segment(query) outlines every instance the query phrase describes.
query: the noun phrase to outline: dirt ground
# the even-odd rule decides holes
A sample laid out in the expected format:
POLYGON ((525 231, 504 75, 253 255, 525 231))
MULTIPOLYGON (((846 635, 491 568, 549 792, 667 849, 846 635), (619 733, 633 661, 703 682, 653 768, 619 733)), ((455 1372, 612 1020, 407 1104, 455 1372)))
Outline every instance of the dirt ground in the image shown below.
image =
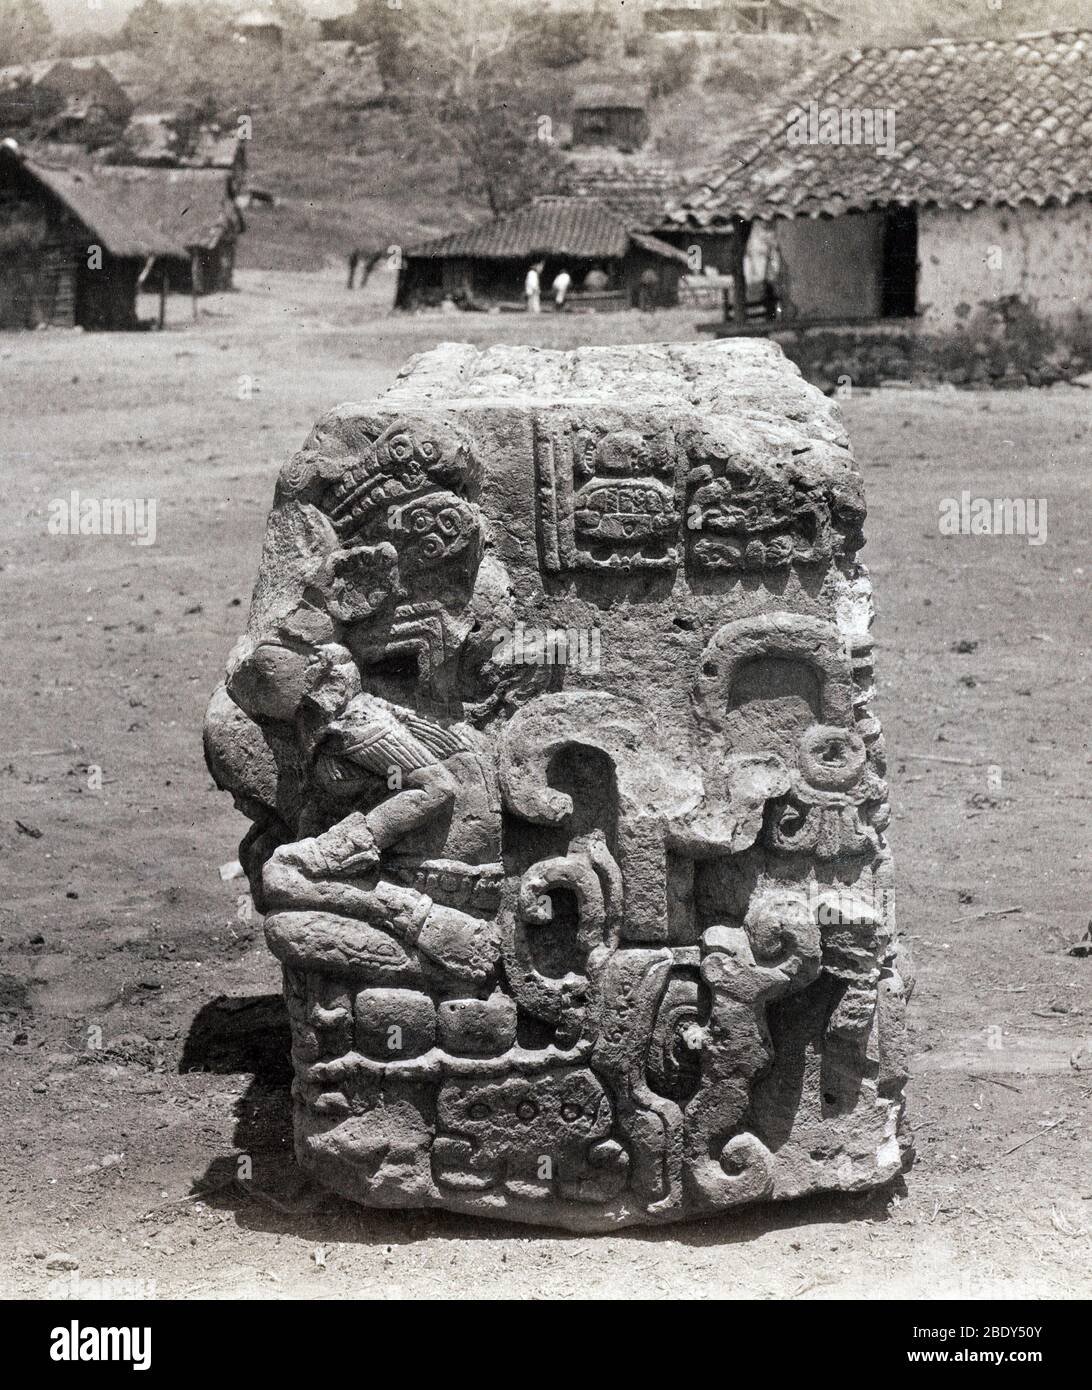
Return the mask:
POLYGON ((804 1201, 675 1228, 586 1238, 431 1214, 370 1213, 321 1194, 298 1177, 290 1154, 285 1027, 277 972, 239 881, 220 881, 245 824, 207 776, 200 749, 203 708, 243 622, 276 470, 327 406, 381 390, 408 355, 444 338, 573 343, 694 336, 694 312, 648 316, 385 318, 382 283, 349 297, 336 277, 243 272, 239 292, 206 301, 195 324, 187 300, 172 299, 170 332, 108 336, 56 331, 0 335, 0 571, 0 1066, 0 1293, 45 1296, 79 1280, 151 1280, 160 1296, 343 1297, 1087 1297, 1092 1291, 1092 959, 1066 953, 1085 931, 1092 906, 1089 646, 1092 394, 1073 387, 999 393, 896 390, 854 391, 844 407, 869 494, 869 562, 878 597, 878 710, 888 729, 900 922, 912 937, 918 980, 911 1007, 916 1056, 908 1106, 919 1158, 896 1189, 861 1197, 804 1201), (48 503, 76 489, 84 495, 156 498, 156 542, 47 534, 48 503), (962 494, 1048 498, 1048 539, 940 536, 939 501, 962 494))

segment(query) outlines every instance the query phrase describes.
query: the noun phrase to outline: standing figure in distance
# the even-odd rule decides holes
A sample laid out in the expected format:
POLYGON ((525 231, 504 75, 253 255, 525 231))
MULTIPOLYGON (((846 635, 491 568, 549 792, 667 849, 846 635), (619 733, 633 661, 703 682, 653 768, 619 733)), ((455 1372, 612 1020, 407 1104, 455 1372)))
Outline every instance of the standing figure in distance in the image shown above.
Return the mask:
POLYGON ((525 280, 524 291, 528 312, 538 314, 541 310, 541 275, 544 269, 544 262, 540 261, 535 263, 528 269, 525 280))
POLYGON ((573 279, 567 269, 563 267, 555 277, 551 287, 554 299, 555 311, 560 312, 564 309, 568 293, 573 279))

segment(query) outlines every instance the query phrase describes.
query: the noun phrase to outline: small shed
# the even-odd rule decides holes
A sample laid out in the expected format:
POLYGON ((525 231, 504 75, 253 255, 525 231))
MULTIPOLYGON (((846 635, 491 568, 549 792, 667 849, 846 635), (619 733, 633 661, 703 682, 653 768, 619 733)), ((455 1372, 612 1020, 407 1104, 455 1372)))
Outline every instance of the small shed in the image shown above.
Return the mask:
POLYGON ((56 166, 28 157, 8 140, 0 149, 0 327, 79 326, 89 329, 121 329, 137 327, 137 293, 141 285, 200 293, 230 287, 236 240, 244 225, 219 172, 193 170, 56 166))
POLYGON ((574 146, 606 146, 621 150, 638 150, 649 138, 649 90, 646 84, 634 83, 623 87, 604 84, 585 85, 578 88, 573 97, 572 142, 574 146))
POLYGON ((524 278, 530 265, 544 261, 542 280, 545 291, 558 271, 567 268, 573 280, 573 307, 667 306, 678 302, 678 281, 686 269, 686 254, 651 235, 634 229, 602 203, 590 199, 551 195, 477 226, 416 247, 404 255, 396 299, 397 308, 411 308, 436 305, 448 298, 467 308, 486 308, 501 304, 522 304, 524 278))
POLYGON ((280 48, 283 43, 284 27, 281 21, 273 12, 259 9, 254 9, 245 12, 232 21, 232 35, 239 42, 258 44, 273 48, 280 48))
POLYGON ((775 33, 815 35, 832 33, 840 27, 842 22, 839 17, 810 0, 734 0, 729 9, 728 26, 742 33, 775 33))
POLYGON ((647 32, 658 34, 684 33, 689 34, 712 33, 724 27, 725 9, 724 0, 644 0, 641 10, 643 25, 647 32))

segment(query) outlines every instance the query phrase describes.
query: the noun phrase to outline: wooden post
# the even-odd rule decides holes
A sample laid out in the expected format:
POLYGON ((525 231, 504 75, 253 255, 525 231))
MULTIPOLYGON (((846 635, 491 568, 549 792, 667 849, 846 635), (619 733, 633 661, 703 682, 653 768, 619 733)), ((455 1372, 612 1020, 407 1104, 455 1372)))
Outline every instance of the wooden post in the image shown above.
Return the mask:
POLYGON ((167 266, 165 258, 161 258, 160 264, 158 330, 163 330, 165 326, 167 287, 167 266))
POLYGON ((732 264, 731 271, 733 282, 733 320, 738 327, 746 324, 747 307, 746 302, 746 282, 744 268, 745 223, 742 218, 736 216, 733 220, 732 264))
POLYGON ((196 251, 191 251, 190 257, 191 277, 191 290, 192 312, 193 320, 197 322, 198 316, 198 257, 196 251))

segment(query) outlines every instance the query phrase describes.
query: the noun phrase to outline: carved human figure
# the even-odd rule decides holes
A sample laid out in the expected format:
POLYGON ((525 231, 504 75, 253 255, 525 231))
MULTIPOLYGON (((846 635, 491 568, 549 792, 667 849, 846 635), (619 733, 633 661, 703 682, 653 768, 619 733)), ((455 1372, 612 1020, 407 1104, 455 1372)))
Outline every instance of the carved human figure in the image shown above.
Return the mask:
MULTIPOLYGON (((252 716, 294 721, 304 784, 311 792, 303 819, 328 820, 332 806, 337 817, 332 825, 274 849, 263 870, 263 896, 268 910, 321 910, 361 919, 409 942, 446 970, 478 977, 488 972, 499 951, 499 933, 494 926, 453 908, 431 903, 425 896, 382 877, 382 858, 417 836, 419 858, 428 827, 442 821, 438 847, 444 848, 453 809, 487 812, 492 798, 479 754, 456 734, 362 689, 359 671, 349 651, 336 643, 290 645, 264 643, 242 657, 229 677, 229 689, 252 716)), ((497 849, 495 833, 482 848, 497 849)))

